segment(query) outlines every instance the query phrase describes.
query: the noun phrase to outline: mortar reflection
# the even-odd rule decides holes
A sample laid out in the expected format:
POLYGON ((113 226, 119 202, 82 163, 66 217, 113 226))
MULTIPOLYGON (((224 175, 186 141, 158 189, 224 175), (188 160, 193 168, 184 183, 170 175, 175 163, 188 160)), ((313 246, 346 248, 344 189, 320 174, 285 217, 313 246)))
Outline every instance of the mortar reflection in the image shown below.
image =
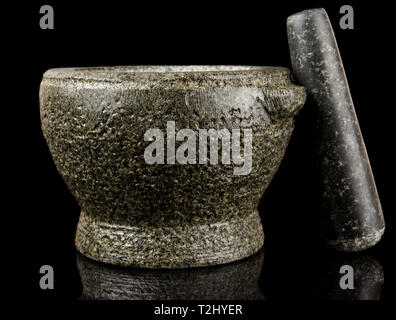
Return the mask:
POLYGON ((264 253, 262 249, 256 254, 244 260, 222 265, 200 268, 166 270, 154 269, 123 268, 104 264, 89 259, 77 252, 77 264, 83 288, 81 299, 139 300, 176 300, 180 299, 189 300, 263 300, 264 297, 258 285, 258 281, 262 267, 264 257, 264 253))

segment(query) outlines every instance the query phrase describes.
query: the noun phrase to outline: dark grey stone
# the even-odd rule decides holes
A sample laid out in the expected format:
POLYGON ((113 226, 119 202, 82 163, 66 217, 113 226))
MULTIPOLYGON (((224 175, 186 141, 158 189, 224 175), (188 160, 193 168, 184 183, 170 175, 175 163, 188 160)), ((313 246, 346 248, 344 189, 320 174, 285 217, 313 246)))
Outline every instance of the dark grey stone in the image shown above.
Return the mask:
MULTIPOLYGON (((118 265, 154 268, 177 268, 203 266, 230 262, 252 255, 263 246, 264 234, 256 206, 279 166, 294 126, 293 116, 302 108, 306 98, 304 88, 291 82, 289 69, 278 67, 230 66, 132 66, 128 67, 110 67, 51 69, 44 74, 40 90, 40 104, 42 129, 56 166, 81 208, 75 243, 81 253, 93 259, 118 265), (233 162, 226 164, 146 164, 144 157, 145 148, 152 142, 143 141, 147 129, 158 128, 166 132, 167 121, 175 121, 177 131, 182 128, 199 129, 250 129, 252 133, 252 171, 246 175, 234 175, 233 169, 241 166, 233 162)), ((221 154, 222 150, 219 142, 217 151, 221 154)))
POLYGON ((379 241, 384 231, 384 221, 381 207, 370 165, 349 90, 344 70, 334 35, 329 19, 324 9, 314 9, 301 12, 288 17, 287 28, 291 60, 293 68, 293 73, 297 81, 306 88, 308 97, 314 109, 316 121, 316 131, 314 135, 317 141, 317 159, 323 185, 321 191, 324 216, 323 229, 329 244, 338 250, 347 251, 358 251, 372 246, 379 241))

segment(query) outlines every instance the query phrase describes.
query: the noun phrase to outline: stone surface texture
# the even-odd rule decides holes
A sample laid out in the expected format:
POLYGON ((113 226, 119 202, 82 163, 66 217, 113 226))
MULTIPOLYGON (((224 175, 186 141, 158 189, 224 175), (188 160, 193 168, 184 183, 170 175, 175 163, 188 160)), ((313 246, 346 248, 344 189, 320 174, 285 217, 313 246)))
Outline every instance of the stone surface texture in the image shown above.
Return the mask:
POLYGON ((372 172, 354 108, 339 51, 329 19, 324 9, 313 9, 294 14, 287 19, 287 29, 293 74, 299 84, 303 85, 307 89, 308 100, 314 109, 316 123, 317 159, 323 185, 321 191, 324 216, 323 229, 330 245, 341 251, 359 251, 372 246, 379 241, 384 231, 384 219, 372 172))
MULTIPOLYGON (((293 129, 293 117, 301 108, 306 100, 304 87, 294 85, 290 78, 290 69, 279 67, 228 66, 131 66, 52 69, 44 74, 40 90, 40 105, 42 129, 57 168, 81 208, 75 243, 81 253, 95 260, 118 265, 154 268, 176 268, 202 266, 225 263, 252 255, 262 247, 264 236, 257 208, 258 202, 279 166, 293 129), (200 129, 251 129, 253 134, 252 151, 252 169, 249 175, 233 175, 233 168, 240 165, 232 164, 158 164, 150 165, 145 162, 144 150, 151 142, 143 141, 147 129, 158 128, 165 132, 167 121, 174 121, 178 132, 181 128, 200 129)), ((222 151, 219 143, 219 160, 222 151)))

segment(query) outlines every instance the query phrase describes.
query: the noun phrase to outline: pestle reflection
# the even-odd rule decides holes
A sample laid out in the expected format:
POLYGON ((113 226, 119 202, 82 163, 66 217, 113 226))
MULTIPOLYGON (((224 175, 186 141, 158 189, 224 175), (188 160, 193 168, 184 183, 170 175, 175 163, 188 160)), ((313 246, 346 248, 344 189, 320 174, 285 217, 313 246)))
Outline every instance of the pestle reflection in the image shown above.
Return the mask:
POLYGON ((376 260, 369 256, 354 254, 344 255, 340 254, 335 256, 330 260, 328 260, 323 269, 319 279, 316 297, 319 300, 379 300, 384 282, 384 274, 381 264, 376 260), (339 268, 343 265, 347 265, 353 267, 353 289, 341 289, 340 284, 340 279, 342 275, 339 268))

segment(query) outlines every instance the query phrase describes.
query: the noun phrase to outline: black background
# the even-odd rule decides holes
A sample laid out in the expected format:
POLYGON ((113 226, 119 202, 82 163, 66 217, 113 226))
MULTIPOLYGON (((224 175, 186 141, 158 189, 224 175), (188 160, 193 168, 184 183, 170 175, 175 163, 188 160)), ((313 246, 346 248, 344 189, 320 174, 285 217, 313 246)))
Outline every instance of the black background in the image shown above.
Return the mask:
MULTIPOLYGON (((29 256, 29 261, 32 297, 40 299, 78 300, 82 289, 76 263, 74 237, 80 209, 57 172, 41 132, 39 112, 38 91, 43 72, 50 68, 86 66, 150 64, 226 64, 290 66, 285 23, 288 15, 308 8, 325 7, 332 22, 344 64, 361 129, 369 155, 387 225, 385 235, 380 243, 361 254, 373 257, 381 263, 385 276, 381 299, 388 300, 392 299, 395 266, 393 261, 395 224, 392 177, 394 140, 393 57, 391 45, 394 41, 390 8, 379 2, 347 1, 286 1, 236 2, 182 2, 178 4, 146 2, 72 2, 37 1, 23 6, 26 26, 22 32, 22 37, 14 40, 20 47, 24 57, 19 64, 24 69, 23 82, 26 87, 18 99, 23 102, 24 138, 19 140, 24 160, 23 183, 19 184, 18 201, 14 202, 14 210, 19 213, 27 229, 24 254, 29 256), (39 267, 45 264, 53 265, 55 272, 55 290, 39 290, 39 267), (39 26, 39 8, 46 3, 52 5, 55 13, 55 30, 41 30, 39 26), (338 23, 341 16, 338 9, 345 4, 353 5, 355 13, 355 30, 341 30, 338 23)), ((259 283, 266 300, 310 300, 315 298, 318 279, 328 261, 337 255, 322 242, 318 226, 319 212, 316 198, 310 146, 312 139, 305 110, 296 119, 295 130, 281 166, 259 205, 266 237, 264 246, 265 256, 259 283)))

